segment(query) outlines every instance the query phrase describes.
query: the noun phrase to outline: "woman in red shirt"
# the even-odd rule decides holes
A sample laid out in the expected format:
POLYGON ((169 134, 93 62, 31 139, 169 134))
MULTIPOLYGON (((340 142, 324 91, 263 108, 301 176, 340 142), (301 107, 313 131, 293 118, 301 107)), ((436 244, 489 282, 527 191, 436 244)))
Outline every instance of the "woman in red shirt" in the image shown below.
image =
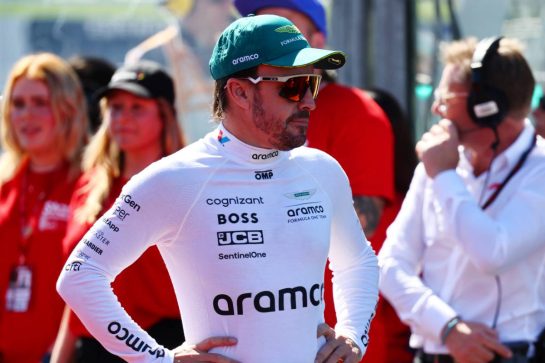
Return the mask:
POLYGON ((2 100, 1 147, 4 151, 0 159, 0 239, 2 253, 0 253, 0 362, 38 363, 50 349, 61 318, 63 304, 55 289, 58 272, 64 262, 61 244, 65 232, 68 213, 68 205, 76 180, 79 175, 80 157, 86 139, 87 119, 85 100, 78 78, 70 66, 60 58, 50 53, 40 53, 22 58, 14 66, 8 76, 2 100))
MULTIPOLYGON (((85 151, 83 162, 84 174, 79 181, 70 205, 69 225, 63 243, 66 258, 86 233, 93 233, 89 229, 100 215, 109 209, 119 195, 124 184, 134 175, 153 162, 180 149, 184 144, 182 132, 176 120, 174 105, 174 86, 171 78, 156 63, 142 61, 131 66, 120 68, 113 76, 108 86, 99 92, 103 122, 85 151)), ((124 309, 161 344, 172 349, 182 343, 184 339, 179 311, 172 286, 167 271, 156 247, 147 250, 136 262, 121 273, 112 285, 124 309)), ((67 309, 55 346, 51 362, 71 362, 74 357, 76 362, 123 362, 123 360, 107 352, 88 332, 74 314, 67 309)), ((107 249, 107 240, 104 245, 97 248, 107 249)))

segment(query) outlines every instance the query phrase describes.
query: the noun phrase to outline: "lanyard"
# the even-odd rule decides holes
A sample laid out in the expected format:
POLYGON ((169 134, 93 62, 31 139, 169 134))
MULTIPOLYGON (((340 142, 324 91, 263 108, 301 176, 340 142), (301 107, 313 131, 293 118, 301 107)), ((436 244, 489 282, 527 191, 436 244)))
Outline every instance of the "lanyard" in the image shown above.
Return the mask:
POLYGON ((485 201, 481 208, 484 210, 488 208, 496 199, 505 186, 511 179, 521 168, 527 159, 530 153, 536 145, 537 137, 535 133, 532 140, 532 141, 529 147, 524 151, 516 164, 510 172, 502 182, 496 189, 492 195, 485 201))
MULTIPOLYGON (((536 145, 538 135, 534 134, 532 141, 528 148, 522 153, 519 159, 513 168, 494 192, 486 201, 481 208, 484 210, 488 208, 496 199, 505 186, 511 179, 521 168, 527 159, 530 153, 536 145)), ((502 287, 499 274, 494 276, 496 282, 498 295, 492 323, 492 328, 496 328, 501 306, 502 287)), ((482 188, 486 188, 485 184, 482 188)))

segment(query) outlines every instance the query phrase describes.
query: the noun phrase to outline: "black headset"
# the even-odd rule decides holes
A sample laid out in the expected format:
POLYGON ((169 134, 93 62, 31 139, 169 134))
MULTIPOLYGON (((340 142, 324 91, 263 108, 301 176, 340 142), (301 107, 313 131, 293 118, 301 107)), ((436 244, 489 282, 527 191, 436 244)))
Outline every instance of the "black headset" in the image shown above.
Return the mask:
POLYGON ((488 127, 494 129, 499 125, 505 116, 508 110, 508 102, 505 93, 497 88, 489 85, 484 75, 487 64, 493 56, 498 54, 497 51, 502 37, 484 38, 479 42, 473 54, 471 65, 471 86, 467 101, 467 105, 468 113, 477 125, 481 127, 488 127))

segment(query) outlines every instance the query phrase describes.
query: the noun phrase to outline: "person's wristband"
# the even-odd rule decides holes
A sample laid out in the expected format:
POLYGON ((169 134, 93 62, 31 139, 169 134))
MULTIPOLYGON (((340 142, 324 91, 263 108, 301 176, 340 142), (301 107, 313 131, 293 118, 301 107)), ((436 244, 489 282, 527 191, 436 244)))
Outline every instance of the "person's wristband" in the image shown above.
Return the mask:
POLYGON ((441 334, 441 343, 444 345, 448 336, 454 328, 460 321, 461 323, 461 319, 458 315, 447 322, 444 327, 441 334))

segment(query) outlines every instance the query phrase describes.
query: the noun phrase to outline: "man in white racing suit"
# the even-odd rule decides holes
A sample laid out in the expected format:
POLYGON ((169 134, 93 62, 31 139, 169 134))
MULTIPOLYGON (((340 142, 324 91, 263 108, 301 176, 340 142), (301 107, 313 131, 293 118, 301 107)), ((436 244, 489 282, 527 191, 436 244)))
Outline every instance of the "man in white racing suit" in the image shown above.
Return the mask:
POLYGON ((113 206, 90 230, 74 250, 59 278, 57 289, 93 335, 111 352, 130 362, 238 362, 253 363, 358 362, 366 350, 368 333, 378 295, 378 269, 376 257, 364 235, 352 204, 351 192, 345 173, 334 159, 321 151, 304 147, 309 116, 319 89, 320 77, 313 69, 339 69, 345 62, 345 53, 312 48, 294 25, 283 17, 264 15, 238 19, 221 34, 210 61, 210 71, 216 83, 213 115, 221 121, 217 129, 190 146, 153 164, 130 180, 113 206), (126 314, 109 285, 121 271, 132 263, 151 245, 157 245, 169 271, 182 313, 186 342, 173 351, 161 347, 126 314), (334 330, 323 323, 323 272, 328 256, 334 275, 334 296, 338 314, 338 322, 334 330))

